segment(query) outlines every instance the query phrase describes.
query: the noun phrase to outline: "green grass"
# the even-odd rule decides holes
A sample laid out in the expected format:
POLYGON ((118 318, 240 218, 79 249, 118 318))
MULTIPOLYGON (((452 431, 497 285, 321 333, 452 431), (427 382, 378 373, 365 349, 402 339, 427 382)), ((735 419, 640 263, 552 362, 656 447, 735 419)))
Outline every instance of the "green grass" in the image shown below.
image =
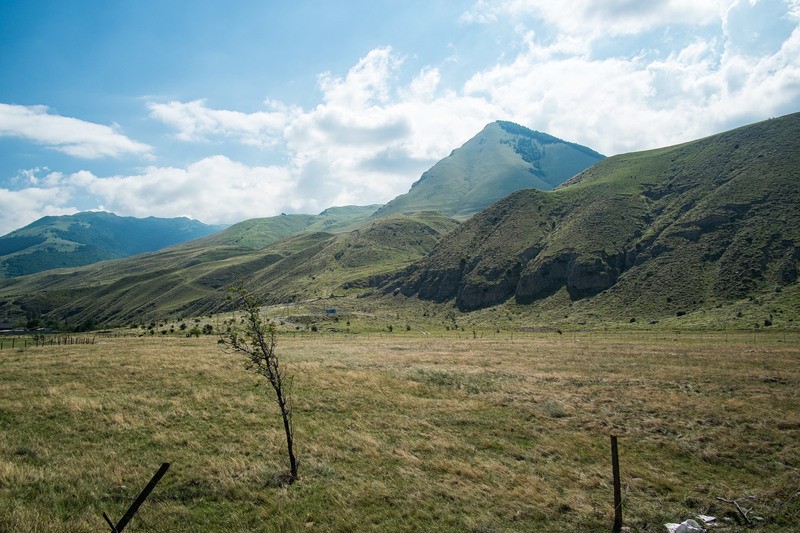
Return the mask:
POLYGON ((735 499, 764 519, 760 524, 764 531, 794 531, 800 512, 798 490, 800 455, 799 345, 797 334, 586 332, 535 334, 470 334, 437 330, 428 336, 395 328, 394 334, 280 334, 278 350, 294 379, 295 424, 301 480, 288 487, 278 483, 286 464, 279 418, 264 384, 243 368, 241 358, 221 352, 213 337, 102 338, 92 345, 0 350, 0 531, 98 531, 106 529, 101 512, 118 519, 163 460, 172 463, 169 471, 131 523, 131 531, 608 531, 613 516, 608 434, 619 434, 625 522, 634 531, 662 531, 664 522, 685 520, 699 513, 714 515, 737 531, 735 508, 715 498, 735 499))

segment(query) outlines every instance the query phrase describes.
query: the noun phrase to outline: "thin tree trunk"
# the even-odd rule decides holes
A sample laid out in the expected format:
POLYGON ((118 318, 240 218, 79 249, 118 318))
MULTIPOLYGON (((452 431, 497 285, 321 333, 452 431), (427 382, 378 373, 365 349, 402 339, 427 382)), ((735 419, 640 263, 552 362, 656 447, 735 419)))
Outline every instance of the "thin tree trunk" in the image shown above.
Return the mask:
POLYGON ((293 445, 293 431, 291 425, 291 413, 288 409, 285 401, 281 395, 279 395, 280 406, 286 438, 290 465, 290 474, 292 480, 297 480, 298 476, 296 459, 294 454, 293 445))

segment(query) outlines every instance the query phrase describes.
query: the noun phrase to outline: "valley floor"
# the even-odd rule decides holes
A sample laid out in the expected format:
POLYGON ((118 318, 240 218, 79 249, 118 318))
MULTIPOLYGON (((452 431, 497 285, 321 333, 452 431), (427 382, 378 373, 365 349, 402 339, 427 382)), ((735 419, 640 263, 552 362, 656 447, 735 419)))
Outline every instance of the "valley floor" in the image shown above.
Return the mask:
POLYGON ((102 512, 118 520, 163 461, 172 465, 125 531, 610 531, 613 515, 609 435, 619 435, 624 525, 635 531, 664 531, 664 524, 712 514, 729 532, 747 525, 734 500, 759 530, 796 532, 800 519, 800 340, 798 333, 513 333, 473 335, 468 332, 433 334, 397 331, 383 334, 280 334, 277 349, 294 381, 294 421, 301 480, 287 487, 279 482, 287 466, 280 417, 264 383, 243 368, 243 359, 222 351, 215 336, 98 337, 94 344, 0 349, 0 531, 108 531, 102 512))

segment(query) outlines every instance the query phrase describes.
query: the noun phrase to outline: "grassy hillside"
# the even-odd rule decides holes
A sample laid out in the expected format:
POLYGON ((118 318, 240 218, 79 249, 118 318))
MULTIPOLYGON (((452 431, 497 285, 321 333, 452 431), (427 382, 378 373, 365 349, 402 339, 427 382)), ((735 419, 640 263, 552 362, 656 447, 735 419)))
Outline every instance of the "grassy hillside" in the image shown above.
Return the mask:
POLYGON ((782 305, 792 306, 800 253, 800 113, 674 147, 613 157, 603 160, 550 193, 527 189, 513 194, 470 219, 426 256, 385 287, 387 291, 399 287, 405 295, 442 302, 453 300, 461 310, 485 308, 513 299, 517 304, 535 304, 553 318, 577 312, 610 316, 663 317, 726 305, 739 300, 788 291, 782 305))
POLYGON ((87 265, 106 260, 122 258, 153 251, 184 243, 177 254, 194 253, 204 249, 206 258, 229 256, 259 249, 283 239, 302 232, 326 231, 334 233, 353 229, 368 219, 381 206, 377 205, 332 207, 317 215, 292 214, 247 220, 227 228, 223 226, 209 226, 196 221, 181 218, 171 219, 121 217, 108 213, 89 212, 60 217, 46 217, 26 227, 0 238, 0 277, 15 277, 53 269, 87 265))
POLYGON ((105 212, 85 212, 74 215, 45 217, 25 227, 0 237, 0 277, 9 277, 25 275, 55 268, 82 266, 104 260, 120 258, 155 250, 208 235, 220 230, 224 226, 210 226, 197 221, 184 218, 167 219, 151 217, 145 218, 121 217, 105 212))
POLYGON ((549 190, 600 160, 603 156, 585 147, 564 141, 543 133, 533 131, 510 122, 498 121, 485 126, 484 130, 422 175, 409 192, 396 198, 377 211, 376 216, 383 216, 393 213, 410 213, 430 210, 461 218, 468 217, 517 190, 528 188, 549 190))
POLYGON ((440 237, 456 227, 455 221, 434 213, 422 213, 414 216, 395 215, 372 222, 361 228, 338 236, 321 243, 316 248, 303 250, 279 263, 258 273, 252 280, 253 292, 275 301, 294 301, 310 298, 328 298, 338 295, 362 293, 364 288, 377 285, 379 281, 400 270, 422 257, 432 249, 440 237))
MULTIPOLYGON (((456 222, 436 214, 424 213, 413 217, 393 216, 368 223, 351 232, 338 234, 305 231, 262 247, 267 238, 257 231, 261 221, 243 223, 211 237, 168 249, 123 260, 105 262, 79 269, 54 271, 8 280, 0 280, 0 316, 17 317, 41 317, 62 325, 82 324, 89 320, 96 324, 127 323, 168 317, 207 314, 227 307, 225 288, 241 281, 271 302, 287 302, 359 293, 412 263, 431 250, 438 239, 456 226, 456 222)), ((277 219, 288 227, 301 218, 286 215, 277 219)), ((328 226, 347 226, 343 221, 328 226)), ((267 224, 268 229, 274 229, 276 224, 267 224)))
POLYGON ((189 244, 194 249, 221 247, 245 251, 258 250, 281 240, 303 232, 321 232, 337 233, 352 230, 365 222, 382 205, 332 207, 317 215, 295 214, 284 214, 277 216, 252 219, 238 223, 216 234, 189 244))

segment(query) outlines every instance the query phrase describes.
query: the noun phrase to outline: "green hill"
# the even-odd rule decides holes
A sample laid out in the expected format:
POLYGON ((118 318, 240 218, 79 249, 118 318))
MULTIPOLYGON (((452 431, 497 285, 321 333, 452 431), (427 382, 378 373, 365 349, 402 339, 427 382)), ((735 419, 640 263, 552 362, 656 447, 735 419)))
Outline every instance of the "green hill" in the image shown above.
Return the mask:
POLYGON ((440 302, 453 301, 462 311, 484 308, 510 301, 536 307, 556 318, 578 312, 609 316, 674 316, 783 291, 796 292, 800 238, 800 114, 792 114, 678 146, 611 157, 600 162, 551 192, 524 190, 512 194, 469 220, 441 241, 432 252, 385 286, 386 291, 400 290, 403 294, 440 302))
POLYGON ((435 211, 458 218, 466 218, 517 190, 529 188, 550 190, 604 157, 588 148, 561 140, 546 134, 534 131, 510 122, 498 121, 486 126, 481 132, 423 174, 407 193, 397 197, 376 212, 376 217, 397 213, 405 214, 424 211, 435 211))
POLYGON ((382 205, 332 207, 317 215, 295 214, 285 214, 271 217, 251 219, 238 223, 216 234, 189 244, 194 248, 217 247, 227 247, 243 251, 258 250, 278 241, 303 232, 314 232, 323 231, 333 233, 345 232, 357 227, 366 221, 382 205))
POLYGON ((168 219, 151 217, 145 218, 123 217, 104 212, 85 212, 66 216, 48 216, 0 238, 0 277, 21 276, 55 268, 82 266, 104 260, 121 258, 162 248, 208 235, 220 230, 225 226, 213 226, 185 218, 174 218, 168 219))
POLYGON ((0 277, 15 277, 53 269, 83 266, 106 260, 123 258, 178 245, 177 255, 189 253, 195 256, 195 260, 228 257, 260 249, 275 242, 302 232, 324 231, 333 232, 347 231, 366 221, 381 204, 364 206, 331 207, 318 215, 293 214, 247 220, 229 227, 206 225, 196 221, 183 218, 172 219, 120 217, 106 212, 87 212, 69 216, 45 217, 34 223, 0 238, 0 277))
MULTIPOLYGON (((205 314, 226 308, 227 286, 242 282, 255 293, 271 302, 288 302, 362 293, 365 286, 374 285, 419 259, 432 249, 438 239, 458 225, 455 221, 432 213, 422 213, 411 217, 397 215, 362 224, 358 229, 338 234, 323 232, 304 231, 261 247, 261 240, 249 222, 234 226, 216 235, 156 252, 116 261, 109 261, 76 269, 63 269, 0 281, 0 316, 41 318, 60 324, 75 325, 90 321, 95 324, 122 324, 135 321, 205 314), (245 240, 251 249, 243 248, 245 240)), ((339 221, 327 226, 344 227, 346 223, 339 221)), ((328 211, 326 216, 334 217, 336 209, 328 211)), ((287 214, 286 221, 297 220, 287 214)))

